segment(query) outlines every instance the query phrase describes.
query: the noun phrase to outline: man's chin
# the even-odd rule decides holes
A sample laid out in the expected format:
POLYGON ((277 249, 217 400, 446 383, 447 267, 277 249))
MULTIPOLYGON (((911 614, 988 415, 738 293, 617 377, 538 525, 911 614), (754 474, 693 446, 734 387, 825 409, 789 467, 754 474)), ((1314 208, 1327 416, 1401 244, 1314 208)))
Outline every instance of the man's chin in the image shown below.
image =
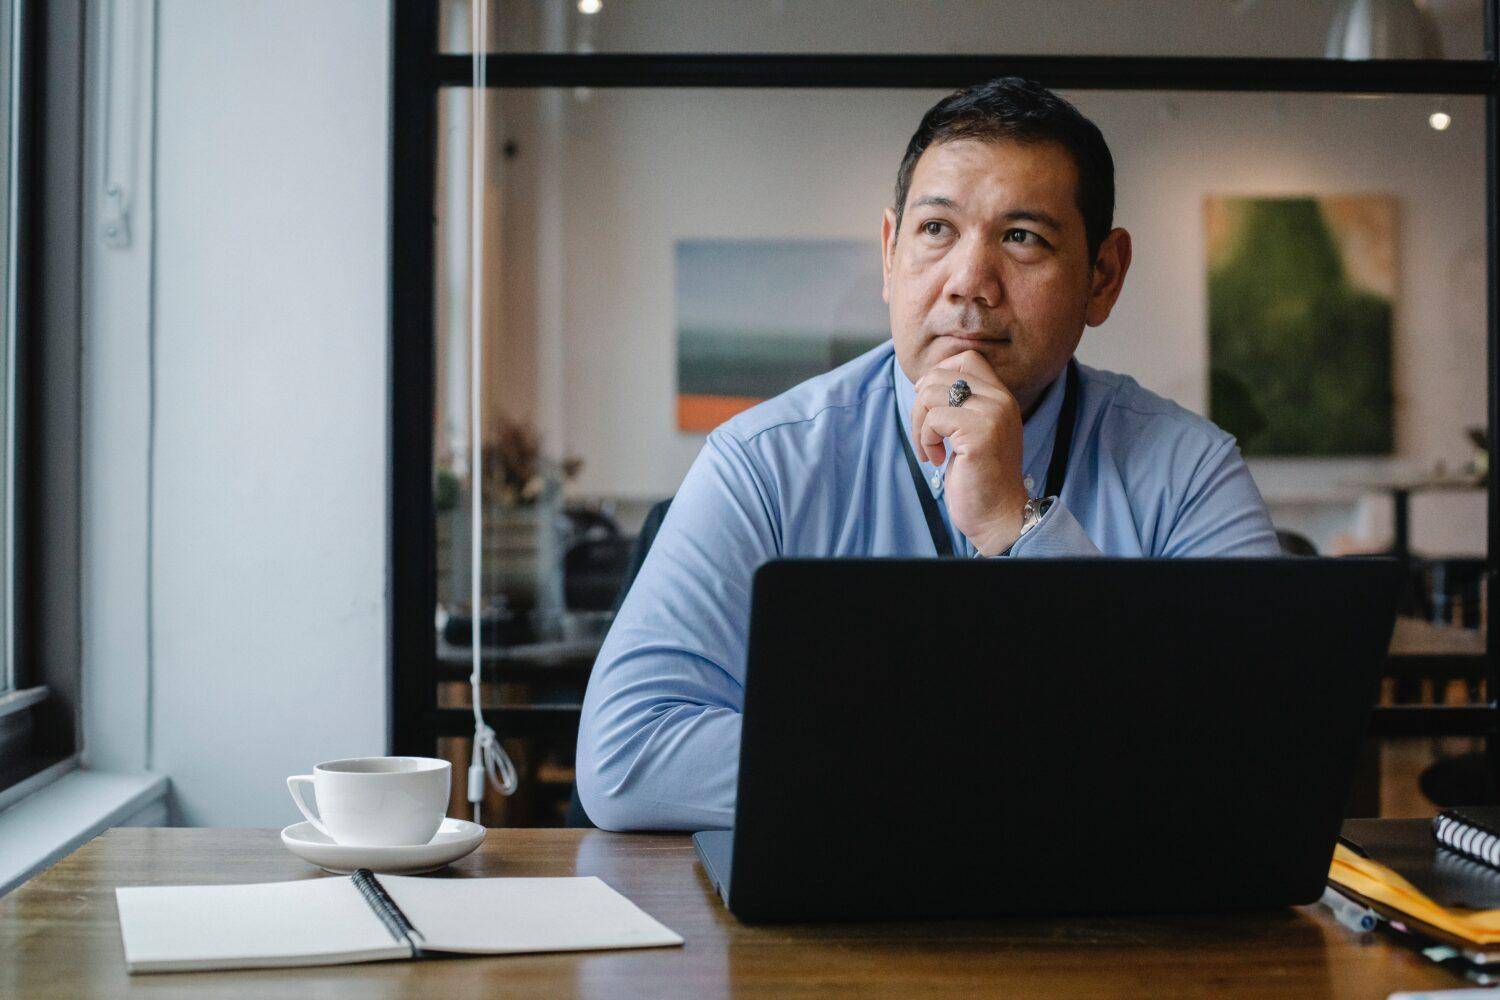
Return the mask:
POLYGON ((963 353, 973 351, 985 358, 998 377, 1004 377, 1005 370, 1014 368, 1016 361, 1013 343, 1009 339, 997 340, 972 339, 941 336, 930 342, 924 359, 927 368, 941 367, 963 353))

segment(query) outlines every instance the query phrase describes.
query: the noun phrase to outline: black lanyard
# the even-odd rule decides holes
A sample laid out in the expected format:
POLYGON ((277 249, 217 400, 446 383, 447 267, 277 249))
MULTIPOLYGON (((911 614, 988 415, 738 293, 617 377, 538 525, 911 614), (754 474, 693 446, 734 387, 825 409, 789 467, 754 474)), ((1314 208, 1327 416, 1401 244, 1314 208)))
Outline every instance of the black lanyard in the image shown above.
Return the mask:
MULTIPOLYGON (((1046 478, 1044 497, 1059 497, 1065 479, 1075 427, 1079 381, 1076 362, 1070 360, 1067 368, 1064 398, 1059 413, 1052 453, 1046 478)), ((924 478, 901 418, 899 396, 893 395, 898 434, 902 441, 907 462, 937 554, 942 557, 955 557, 953 545, 929 486, 924 478)))

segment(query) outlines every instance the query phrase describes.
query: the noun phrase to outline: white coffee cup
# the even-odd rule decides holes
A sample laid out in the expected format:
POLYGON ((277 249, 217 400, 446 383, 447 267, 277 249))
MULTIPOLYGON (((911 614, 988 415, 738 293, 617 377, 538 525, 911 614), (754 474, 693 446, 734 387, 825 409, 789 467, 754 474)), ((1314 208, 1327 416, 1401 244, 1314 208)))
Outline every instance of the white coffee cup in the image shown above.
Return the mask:
POLYGON ((294 802, 310 824, 338 844, 352 846, 399 846, 427 844, 434 837, 445 815, 450 793, 451 767, 449 761, 419 757, 367 757, 328 761, 315 766, 313 775, 288 776, 287 785, 294 802), (313 785, 318 812, 315 816, 304 797, 304 785, 313 785))

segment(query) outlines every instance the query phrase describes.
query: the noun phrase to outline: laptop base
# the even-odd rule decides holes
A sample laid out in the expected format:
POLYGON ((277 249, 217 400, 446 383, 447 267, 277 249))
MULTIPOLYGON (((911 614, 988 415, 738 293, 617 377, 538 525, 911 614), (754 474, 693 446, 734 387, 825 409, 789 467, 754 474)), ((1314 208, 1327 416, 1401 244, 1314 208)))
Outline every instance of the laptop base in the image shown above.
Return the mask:
POLYGON ((733 835, 733 831, 708 831, 695 833, 692 839, 699 858, 713 886, 727 905, 729 897, 733 835))

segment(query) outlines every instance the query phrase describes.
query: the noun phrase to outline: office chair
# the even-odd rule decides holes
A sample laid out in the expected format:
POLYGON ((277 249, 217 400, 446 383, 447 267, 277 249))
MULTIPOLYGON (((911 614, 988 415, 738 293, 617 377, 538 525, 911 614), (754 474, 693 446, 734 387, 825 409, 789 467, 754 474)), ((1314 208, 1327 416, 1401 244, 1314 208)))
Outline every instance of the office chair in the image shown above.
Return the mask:
POLYGON ((1319 554, 1314 544, 1304 536, 1296 532, 1283 529, 1276 529, 1276 536, 1282 553, 1287 556, 1298 557, 1315 557, 1319 554))
POLYGON ((569 610, 594 611, 608 611, 617 601, 621 581, 632 558, 632 541, 620 534, 618 526, 613 519, 599 512, 571 508, 564 513, 570 523, 569 542, 564 558, 564 603, 569 610))
MULTIPOLYGON (((645 559, 671 504, 671 497, 652 506, 633 545, 630 559, 621 584, 614 601, 613 610, 618 613, 645 559)), ((580 801, 575 780, 570 791, 570 798, 565 817, 564 826, 571 828, 592 828, 596 826, 588 816, 580 801)))

